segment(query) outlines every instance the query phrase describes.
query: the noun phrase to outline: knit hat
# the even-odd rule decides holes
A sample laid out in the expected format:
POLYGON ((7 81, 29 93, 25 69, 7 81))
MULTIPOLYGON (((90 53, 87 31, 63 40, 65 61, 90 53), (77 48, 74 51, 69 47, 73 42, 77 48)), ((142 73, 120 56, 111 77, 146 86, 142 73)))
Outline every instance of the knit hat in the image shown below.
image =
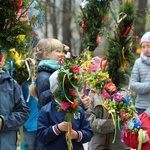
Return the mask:
POLYGON ((58 70, 56 71, 52 74, 51 75, 49 79, 50 85, 50 90, 53 94, 54 92, 57 88, 58 87, 58 83, 57 79, 59 71, 58 70))
POLYGON ((150 42, 150 32, 147 32, 142 36, 140 44, 141 43, 142 44, 144 42, 150 42))

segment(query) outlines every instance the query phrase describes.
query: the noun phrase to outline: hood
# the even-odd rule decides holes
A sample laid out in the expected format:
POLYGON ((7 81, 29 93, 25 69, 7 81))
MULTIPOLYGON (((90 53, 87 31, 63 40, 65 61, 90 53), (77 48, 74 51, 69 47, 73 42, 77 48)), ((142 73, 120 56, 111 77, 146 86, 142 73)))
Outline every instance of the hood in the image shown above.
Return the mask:
POLYGON ((0 81, 4 81, 3 80, 12 78, 9 73, 3 72, 1 73, 0 74, 0 81))

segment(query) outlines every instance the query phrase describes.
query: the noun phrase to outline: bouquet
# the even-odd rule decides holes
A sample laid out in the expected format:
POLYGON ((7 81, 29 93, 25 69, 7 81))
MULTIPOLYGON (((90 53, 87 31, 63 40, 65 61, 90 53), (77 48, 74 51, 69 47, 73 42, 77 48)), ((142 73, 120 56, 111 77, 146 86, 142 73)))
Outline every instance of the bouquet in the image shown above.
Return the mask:
POLYGON ((103 97, 102 105, 104 108, 104 109, 108 110, 108 113, 110 113, 114 123, 115 127, 115 133, 113 142, 115 141, 116 133, 116 132, 117 125, 120 131, 123 124, 123 128, 126 128, 132 131, 132 133, 134 133, 140 130, 141 126, 140 119, 139 121, 138 116, 135 108, 133 105, 132 100, 130 95, 131 95, 129 91, 125 89, 121 89, 118 91, 116 86, 115 85, 109 77, 109 75, 107 71, 104 71, 100 69, 97 72, 85 75, 84 78, 84 79, 87 83, 93 92, 94 93, 101 94, 103 97))
POLYGON ((72 55, 68 52, 66 55, 64 54, 61 55, 59 62, 60 68, 57 79, 59 84, 58 88, 55 90, 54 95, 56 99, 60 102, 60 105, 57 106, 58 111, 61 111, 66 113, 66 120, 69 124, 68 129, 68 149, 70 150, 72 149, 71 136, 71 132, 73 119, 74 115, 77 115, 78 113, 79 105, 77 99, 79 96, 79 91, 82 86, 82 81, 81 83, 82 75, 83 71, 81 67, 82 61, 83 57, 84 59, 85 54, 83 53, 78 56, 72 55))

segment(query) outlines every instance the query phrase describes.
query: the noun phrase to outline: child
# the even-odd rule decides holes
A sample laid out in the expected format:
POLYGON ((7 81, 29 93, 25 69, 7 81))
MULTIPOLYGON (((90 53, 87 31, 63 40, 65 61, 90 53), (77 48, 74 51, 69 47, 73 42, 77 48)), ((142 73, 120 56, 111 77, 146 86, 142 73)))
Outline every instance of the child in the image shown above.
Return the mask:
POLYGON ((37 105, 38 101, 31 95, 29 95, 29 89, 28 89, 30 84, 31 84, 30 82, 27 82, 23 83, 22 87, 23 95, 27 105, 28 106, 30 110, 30 114, 28 119, 25 123, 23 127, 24 127, 23 130, 24 147, 24 150, 42 150, 42 146, 36 139, 37 124, 38 118, 38 110, 37 105))
MULTIPOLYGON (((110 113, 102 106, 104 99, 104 97, 100 94, 96 92, 93 92, 93 91, 92 87, 90 93, 89 91, 89 96, 91 100, 91 105, 87 111, 86 110, 86 114, 90 123, 91 126, 94 133, 94 135, 90 142, 90 144, 89 149, 92 150, 127 150, 127 146, 121 141, 121 132, 117 129, 116 129, 112 118, 110 113), (115 132, 115 130, 116 130, 116 135, 114 143, 112 143, 114 138, 115 132)), ((92 60, 92 62, 95 60, 99 60, 92 63, 91 62, 90 71, 91 72, 89 72, 91 76, 101 71, 105 71, 105 70, 107 66, 107 61, 103 59, 105 58, 100 58, 96 56, 92 60)), ((100 85, 99 86, 100 88, 100 85)))
MULTIPOLYGON (((60 66, 59 67, 58 61, 62 51, 63 51, 63 47, 67 52, 69 49, 66 45, 62 44, 59 40, 51 38, 46 38, 48 39, 41 39, 36 46, 34 50, 35 50, 35 59, 40 62, 35 66, 34 80, 35 78, 35 84, 30 85, 29 89, 32 95, 38 99, 38 107, 40 111, 41 107, 45 105, 53 99, 53 95, 49 89, 50 85, 49 80, 49 78, 54 71, 58 70, 60 66), (37 70, 37 65, 38 65, 38 69, 37 70)), ((81 97, 80 96, 84 109, 87 109, 90 105, 90 101, 89 97, 82 94, 81 97)))
MULTIPOLYGON (((65 150, 69 148, 68 147, 66 141, 66 134, 68 130, 68 122, 64 121, 65 119, 65 113, 59 112, 57 110, 56 106, 61 104, 56 100, 54 100, 49 103, 41 108, 39 115, 38 124, 37 137, 41 143, 43 143, 44 146, 46 150, 52 149, 57 150, 61 149, 65 150)), ((93 135, 93 134, 92 130, 86 117, 83 109, 80 106, 79 110, 78 115, 74 115, 74 120, 72 124, 72 137, 73 150, 84 150, 83 145, 83 143, 89 142, 93 135)), ((53 94, 54 92, 58 86, 57 81, 58 72, 56 70, 50 77, 50 89, 53 94)))
POLYGON ((23 98, 21 91, 21 90, 18 84, 9 74, 10 73, 3 72, 2 68, 4 64, 6 58, 4 55, 0 54, 1 55, 0 66, 0 142, 0 149, 3 150, 16 150, 17 146, 16 147, 17 135, 17 131, 20 126, 23 125, 28 118, 29 116, 29 109, 26 105, 23 98))
MULTIPOLYGON (((150 124, 149 126, 150 122, 150 108, 149 106, 146 110, 146 111, 139 115, 139 119, 141 120, 141 130, 145 132, 142 132, 145 134, 141 134, 142 138, 141 136, 142 140, 141 138, 142 141, 141 142, 142 145, 140 150, 150 150, 150 124)), ((140 141, 139 141, 140 139, 138 138, 140 135, 140 132, 135 132, 134 135, 131 131, 131 130, 126 129, 124 132, 124 141, 126 145, 132 148, 133 148, 137 149, 138 147, 138 145, 140 141)))
POLYGON ((135 61, 132 71, 130 81, 130 89, 135 92, 136 92, 137 96, 135 102, 135 106, 138 112, 138 114, 140 114, 146 110, 150 104, 149 96, 150 96, 150 62, 150 32, 146 32, 142 37, 141 40, 141 44, 142 52, 139 58, 135 61))

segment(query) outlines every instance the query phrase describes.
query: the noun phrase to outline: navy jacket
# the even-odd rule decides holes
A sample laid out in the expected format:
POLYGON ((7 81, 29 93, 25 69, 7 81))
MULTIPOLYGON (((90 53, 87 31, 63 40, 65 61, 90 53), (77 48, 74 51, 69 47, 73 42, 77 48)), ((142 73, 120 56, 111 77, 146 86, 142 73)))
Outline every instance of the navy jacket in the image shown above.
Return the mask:
MULTIPOLYGON (((59 112, 58 113, 56 106, 58 105, 54 100, 42 107, 39 113, 37 136, 37 137, 39 140, 44 146, 46 150, 57 150, 61 149, 66 150, 68 149, 65 136, 65 132, 61 132, 58 130, 57 129, 57 125, 65 120, 65 113, 59 112)), ((90 126, 89 122, 86 117, 85 114, 84 110, 80 107, 78 115, 74 116, 74 120, 72 126, 73 129, 79 133, 80 133, 80 136, 78 140, 72 140, 73 148, 73 150, 84 150, 83 145, 83 143, 89 142, 93 135, 93 134, 92 130, 90 126)))
POLYGON ((16 132, 19 127, 25 123, 29 116, 29 109, 26 105, 20 88, 17 82, 13 79, 11 77, 8 73, 0 73, 0 114, 2 119, 3 117, 3 125, 1 130, 0 131, 0 150, 16 150, 17 132, 16 132))
POLYGON ((40 111, 41 107, 45 105, 53 99, 54 97, 50 90, 50 86, 49 79, 50 75, 55 71, 57 70, 55 70, 45 66, 42 66, 38 67, 38 76, 36 80, 36 91, 38 99, 38 107, 40 111))

